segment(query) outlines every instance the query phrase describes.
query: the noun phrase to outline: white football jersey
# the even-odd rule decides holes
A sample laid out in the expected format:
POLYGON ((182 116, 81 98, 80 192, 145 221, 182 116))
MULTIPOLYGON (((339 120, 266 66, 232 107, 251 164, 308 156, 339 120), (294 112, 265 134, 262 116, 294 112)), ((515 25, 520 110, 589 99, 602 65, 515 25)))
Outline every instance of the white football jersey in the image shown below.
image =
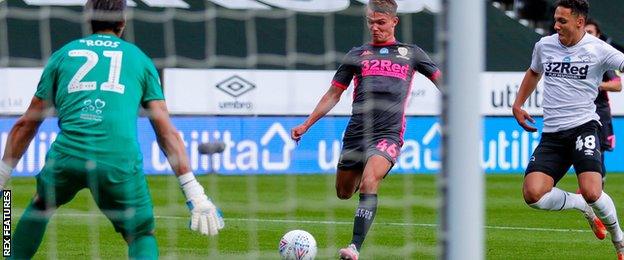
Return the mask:
POLYGON ((624 70, 624 54, 598 38, 586 33, 584 37, 574 46, 567 47, 561 44, 557 34, 543 37, 534 47, 530 69, 543 75, 543 109, 544 125, 543 132, 556 132, 573 128, 581 125, 592 120, 599 120, 594 102, 599 92, 598 88, 602 80, 603 74, 608 70, 624 70))

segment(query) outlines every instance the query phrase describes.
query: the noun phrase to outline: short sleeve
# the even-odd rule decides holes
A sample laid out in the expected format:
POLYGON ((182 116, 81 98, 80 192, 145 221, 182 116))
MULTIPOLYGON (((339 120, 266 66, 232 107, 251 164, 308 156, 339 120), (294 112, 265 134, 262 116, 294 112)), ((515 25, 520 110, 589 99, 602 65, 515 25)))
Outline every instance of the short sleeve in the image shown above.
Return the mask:
POLYGON ((159 74, 154 65, 149 58, 145 58, 149 61, 147 63, 146 74, 144 80, 144 85, 143 87, 144 91, 142 99, 141 98, 142 103, 153 100, 165 100, 160 80, 159 74))
POLYGON ((620 81, 621 80, 620 76, 618 72, 614 70, 608 70, 608 71, 604 73, 602 82, 616 81, 620 81))
POLYGON ((63 54, 61 49, 53 54, 48 61, 41 75, 35 94, 35 96, 41 99, 49 102, 54 104, 55 95, 57 91, 58 87, 58 68, 62 60, 63 54))
POLYGON ((541 42, 537 42, 534 47, 532 55, 532 59, 530 67, 531 70, 537 73, 542 73, 543 71, 543 65, 541 57, 541 42))
POLYGON ((624 54, 616 49, 610 45, 606 43, 605 43, 601 46, 604 46, 605 59, 604 60, 604 69, 607 70, 618 70, 623 71, 624 69, 624 54))
POLYGON ((357 62, 355 58, 356 56, 354 49, 353 49, 346 54, 341 65, 340 65, 335 74, 332 81, 332 85, 338 86, 343 89, 347 89, 351 82, 357 70, 357 62))
POLYGON ((437 66, 424 51, 420 48, 416 47, 414 53, 413 57, 415 61, 415 70, 432 80, 436 79, 440 73, 437 66))

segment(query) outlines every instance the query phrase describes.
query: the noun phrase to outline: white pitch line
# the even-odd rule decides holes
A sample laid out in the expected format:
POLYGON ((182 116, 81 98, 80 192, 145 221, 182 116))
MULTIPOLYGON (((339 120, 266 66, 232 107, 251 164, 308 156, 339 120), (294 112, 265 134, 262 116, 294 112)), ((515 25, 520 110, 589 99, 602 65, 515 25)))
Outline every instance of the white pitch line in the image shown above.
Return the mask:
MULTIPOLYGON (((334 225, 352 225, 354 222, 340 221, 308 220, 277 219, 267 219, 245 218, 225 218, 225 221, 246 222, 275 223, 290 223, 311 224, 334 225)), ((579 233, 591 232, 590 230, 568 229, 544 228, 521 227, 499 226, 494 226, 488 225, 484 227, 487 229, 506 230, 527 231, 559 232, 581 232, 579 233)), ((418 223, 381 222, 375 222, 376 225, 403 226, 430 227, 438 227, 438 224, 418 223)), ((63 213, 61 214, 55 214, 55 216, 68 217, 105 217, 99 214, 77 213, 63 213)), ((183 220, 188 219, 188 217, 174 216, 155 216, 156 219, 166 219, 183 220)))

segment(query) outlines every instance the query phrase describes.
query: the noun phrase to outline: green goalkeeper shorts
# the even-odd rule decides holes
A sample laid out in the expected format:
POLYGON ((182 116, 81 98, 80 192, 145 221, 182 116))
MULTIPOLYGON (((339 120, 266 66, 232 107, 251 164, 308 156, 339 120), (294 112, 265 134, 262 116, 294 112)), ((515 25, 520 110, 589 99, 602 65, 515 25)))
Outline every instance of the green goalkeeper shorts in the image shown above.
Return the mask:
POLYGON ((155 227, 153 213, 153 207, 145 177, 142 171, 142 163, 132 159, 118 161, 114 163, 82 159, 59 152, 52 148, 46 156, 46 164, 37 176, 37 193, 35 197, 35 203, 46 208, 57 207, 67 203, 83 188, 88 188, 99 208, 113 224, 116 231, 121 233, 124 237, 131 238, 152 233, 155 227))

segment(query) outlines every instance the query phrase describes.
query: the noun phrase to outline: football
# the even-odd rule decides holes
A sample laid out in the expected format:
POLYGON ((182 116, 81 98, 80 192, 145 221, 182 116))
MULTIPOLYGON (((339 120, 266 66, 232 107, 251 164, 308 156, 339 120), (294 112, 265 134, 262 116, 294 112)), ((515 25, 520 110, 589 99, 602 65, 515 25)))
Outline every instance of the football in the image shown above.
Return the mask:
POLYGON ((311 260, 315 258, 317 251, 317 245, 315 240, 313 236, 309 233, 303 230, 293 230, 286 233, 281 239, 279 243, 279 252, 282 259, 287 260, 311 260))

